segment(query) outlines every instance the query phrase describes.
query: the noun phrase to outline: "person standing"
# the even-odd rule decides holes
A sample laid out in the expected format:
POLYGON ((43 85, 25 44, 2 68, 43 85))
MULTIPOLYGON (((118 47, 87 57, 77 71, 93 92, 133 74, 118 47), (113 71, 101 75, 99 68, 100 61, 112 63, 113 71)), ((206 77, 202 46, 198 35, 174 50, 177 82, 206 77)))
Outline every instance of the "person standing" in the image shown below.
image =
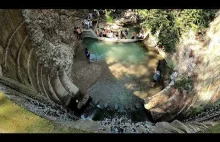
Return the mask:
POLYGON ((124 31, 125 33, 126 38, 128 35, 128 29, 124 29, 126 30, 124 31))
POLYGON ((93 15, 91 11, 88 16, 89 19, 93 19, 93 15))
POLYGON ((121 39, 125 38, 126 40, 126 34, 124 30, 122 30, 121 33, 121 39))
POLYGON ((82 33, 80 29, 80 27, 76 27, 77 37, 77 39, 82 40, 82 33))
POLYGON ((100 16, 100 14, 98 10, 96 9, 94 9, 95 14, 96 13, 98 19, 100 16))
POLYGON ((155 73, 153 77, 153 81, 151 83, 151 87, 154 87, 156 83, 156 81, 157 83, 160 78, 161 74, 161 73, 158 67, 156 70, 155 68, 155 73))
POLYGON ((89 28, 89 23, 87 19, 84 19, 84 27, 85 29, 89 28))
POLYGON ((92 28, 93 27, 92 22, 92 20, 89 20, 89 27, 92 28))
POLYGON ((134 31, 132 34, 132 35, 131 39, 135 39, 135 35, 136 35, 134 31))
POLYGON ((84 52, 86 57, 88 61, 89 64, 90 62, 90 52, 87 47, 86 49, 85 47, 85 52, 84 52))

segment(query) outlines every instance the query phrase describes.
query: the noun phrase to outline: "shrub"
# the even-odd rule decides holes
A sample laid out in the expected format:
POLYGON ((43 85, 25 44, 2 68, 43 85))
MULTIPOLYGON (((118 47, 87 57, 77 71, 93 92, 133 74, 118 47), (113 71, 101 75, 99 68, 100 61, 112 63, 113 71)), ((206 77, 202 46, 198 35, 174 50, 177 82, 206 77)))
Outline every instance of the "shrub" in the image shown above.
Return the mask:
POLYGON ((178 77, 176 81, 175 82, 174 88, 175 86, 175 88, 179 88, 180 89, 181 88, 187 90, 192 90, 193 86, 193 82, 191 78, 181 77, 179 79, 178 77))

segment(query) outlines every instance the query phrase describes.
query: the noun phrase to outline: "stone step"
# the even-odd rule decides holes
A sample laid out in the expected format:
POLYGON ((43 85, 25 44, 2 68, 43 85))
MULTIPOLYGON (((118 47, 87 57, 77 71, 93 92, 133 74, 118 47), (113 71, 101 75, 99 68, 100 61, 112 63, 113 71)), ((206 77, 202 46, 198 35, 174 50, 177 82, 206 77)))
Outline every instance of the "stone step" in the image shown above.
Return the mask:
POLYGON ((58 71, 55 71, 55 72, 51 79, 51 85, 52 85, 55 92, 56 92, 57 96, 59 99, 60 100, 61 100, 64 105, 65 103, 65 98, 68 98, 69 94, 62 84, 60 80, 58 71))
POLYGON ((85 105, 87 105, 85 104, 89 101, 90 97, 90 96, 86 94, 87 95, 84 95, 83 99, 78 103, 77 108, 80 109, 85 105))
POLYGON ((24 44, 26 41, 28 37, 27 35, 24 40, 23 40, 18 52, 17 57, 17 73, 20 84, 21 83, 25 84, 25 81, 22 79, 24 79, 21 74, 21 69, 20 60, 22 49, 24 45, 24 44))
POLYGON ((171 125, 181 130, 186 133, 191 133, 192 132, 190 128, 189 128, 183 123, 177 120, 176 120, 172 122, 171 125))
POLYGON ((97 39, 98 38, 95 32, 91 29, 84 29, 82 34, 83 38, 88 37, 97 39))
POLYGON ((59 104, 62 104, 62 102, 58 97, 52 86, 50 81, 51 79, 50 80, 50 76, 48 73, 47 77, 47 81, 48 85, 49 95, 52 101, 53 101, 59 104))
POLYGON ((79 88, 75 85, 74 85, 64 70, 60 70, 59 73, 60 82, 61 82, 63 86, 70 95, 71 95, 74 99, 76 95, 77 96, 79 92, 79 88))
POLYGON ((36 65, 36 70, 35 74, 37 87, 37 91, 40 93, 42 93, 43 92, 40 86, 39 77, 39 64, 37 60, 36 65))
POLYGON ((31 59, 31 58, 33 54, 34 48, 32 48, 29 53, 27 61, 27 67, 28 71, 27 69, 29 83, 32 87, 33 89, 38 90, 37 88, 36 79, 34 75, 32 75, 34 69, 32 68, 35 66, 32 66, 33 62, 33 59, 32 61, 31 59), (31 60, 32 62, 32 63, 31 65, 31 60))
POLYGON ((193 122, 194 127, 201 129, 198 131, 203 131, 210 127, 214 126, 216 123, 214 122, 209 121, 205 122, 193 122))
POLYGON ((40 66, 40 80, 41 82, 40 83, 42 87, 43 92, 47 99, 50 99, 49 95, 46 90, 44 83, 45 82, 46 84, 46 80, 45 79, 47 78, 43 77, 43 66, 40 66))
POLYGON ((5 49, 4 58, 3 57, 4 68, 7 68, 7 62, 8 56, 9 48, 12 42, 13 37, 14 37, 17 32, 21 27, 24 23, 24 21, 22 21, 18 26, 18 28, 17 26, 15 30, 14 30, 7 43, 7 45, 5 49))
POLYGON ((192 123, 188 123, 184 124, 190 129, 191 129, 191 133, 196 133, 201 129, 196 128, 192 123))

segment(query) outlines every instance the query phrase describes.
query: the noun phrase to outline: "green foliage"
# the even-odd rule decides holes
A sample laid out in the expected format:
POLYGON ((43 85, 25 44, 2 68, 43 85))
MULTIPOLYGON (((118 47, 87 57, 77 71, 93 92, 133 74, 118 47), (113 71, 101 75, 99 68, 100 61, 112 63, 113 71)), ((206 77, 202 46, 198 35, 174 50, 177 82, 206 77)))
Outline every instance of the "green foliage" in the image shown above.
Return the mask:
POLYGON ((188 112, 188 117, 193 117, 199 114, 204 110, 203 107, 195 107, 197 108, 192 108, 192 110, 188 112))
POLYGON ((167 66, 171 69, 173 70, 175 66, 172 60, 167 60, 167 66))
POLYGON ((175 51, 175 47, 178 43, 180 38, 183 33, 191 29, 192 29, 196 32, 197 32, 207 27, 208 27, 208 25, 213 19, 217 10, 213 9, 212 10, 208 9, 202 10, 204 9, 155 9, 145 10, 141 9, 143 10, 138 10, 139 15, 146 20, 142 23, 143 28, 144 27, 150 29, 152 34, 155 34, 156 31, 161 28, 159 35, 159 45, 164 45, 167 52, 171 52, 175 51))
POLYGON ((105 16, 108 23, 113 23, 114 19, 113 21, 113 17, 111 17, 111 14, 112 10, 106 10, 106 12, 105 16))
POLYGON ((193 86, 193 82, 191 78, 179 77, 181 78, 177 78, 177 81, 176 79, 174 87, 177 88, 182 88, 186 90, 192 90, 193 86))

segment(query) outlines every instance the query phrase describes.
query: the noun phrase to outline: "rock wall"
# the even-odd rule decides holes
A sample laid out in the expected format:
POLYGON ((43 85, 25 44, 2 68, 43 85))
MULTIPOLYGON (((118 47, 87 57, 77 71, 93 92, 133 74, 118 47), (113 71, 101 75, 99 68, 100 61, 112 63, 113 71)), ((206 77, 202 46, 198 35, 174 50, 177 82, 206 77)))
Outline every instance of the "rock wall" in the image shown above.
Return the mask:
POLYGON ((220 92, 220 81, 219 74, 220 60, 219 56, 220 50, 220 43, 218 39, 220 34, 218 30, 217 30, 220 26, 220 17, 218 12, 215 19, 212 23, 211 21, 206 33, 198 39, 195 32, 191 31, 182 36, 182 38, 176 48, 176 53, 171 55, 161 52, 168 62, 174 64, 174 69, 178 74, 178 76, 171 87, 167 92, 167 88, 153 97, 146 100, 145 108, 150 110, 155 116, 155 118, 162 120, 171 120, 181 113, 186 114, 191 114, 196 109, 200 109, 200 113, 205 107, 212 107, 219 104, 220 92), (184 79, 187 80, 191 80, 192 84, 188 83, 176 88, 174 84, 177 84, 178 80, 184 79), (158 101, 162 99, 164 101, 158 101), (166 99, 164 100, 164 96, 166 99))
POLYGON ((34 50, 31 44, 30 38, 28 36, 25 27, 25 23, 24 21, 20 10, 1 10, 0 13, 1 20, 0 23, 1 26, 0 31, 1 32, 0 39, 0 48, 1 52, 0 61, 1 65, 2 73, 5 77, 8 77, 14 80, 30 86, 36 87, 36 77, 34 73, 30 73, 36 70, 36 63, 37 65, 36 54, 32 51, 34 50), (32 62, 29 61, 32 60, 32 62))
POLYGON ((77 26, 81 25, 80 21, 81 20, 74 17, 74 11, 47 9, 48 10, 39 10, 35 9, 37 10, 23 10, 22 13, 25 18, 25 22, 27 26, 28 32, 36 48, 36 50, 39 60, 43 63, 45 67, 52 68, 63 67, 66 71, 72 66, 72 62, 74 54, 75 47, 77 46, 78 42, 77 38, 76 40, 76 35, 72 32, 74 31, 74 27, 77 26))
POLYGON ((220 50, 220 43, 219 39, 220 33, 217 29, 220 27, 220 17, 218 12, 215 19, 213 22, 211 22, 205 34, 200 37, 200 40, 198 40, 193 32, 188 33, 188 35, 183 38, 179 46, 177 46, 177 52, 171 58, 175 65, 175 70, 177 70, 181 76, 193 79, 193 84, 191 87, 194 89, 187 95, 191 95, 192 101, 189 108, 192 107, 203 107, 208 104, 213 106, 219 102, 220 94, 220 60, 219 56, 220 50))
MULTIPOLYGON (((75 39, 65 45, 62 42, 56 45, 56 40, 49 41, 49 37, 45 37, 43 32, 40 30, 34 30, 34 28, 38 29, 41 28, 37 25, 31 26, 30 31, 27 31, 26 26, 30 26, 28 23, 30 19, 25 19, 23 16, 25 12, 24 11, 22 16, 22 10, 0 10, 0 27, 1 25, 0 32, 1 32, 0 39, 0 52, 1 76, 9 78, 17 82, 18 85, 22 84, 28 87, 34 91, 36 95, 36 98, 44 98, 45 100, 52 101, 65 107, 69 105, 71 99, 78 99, 81 107, 84 104, 87 97, 80 93, 78 87, 73 84, 71 80, 68 76, 67 69, 71 66, 72 62, 73 50, 68 45, 75 41, 75 39)), ((50 28, 50 23, 43 21, 45 26, 49 26, 50 28)), ((23 95, 31 95, 27 93, 23 95)), ((7 84, 4 80, 3 83, 7 84)), ((49 20, 48 18, 43 20, 49 20)), ((61 37, 57 38, 60 39, 61 37)))

